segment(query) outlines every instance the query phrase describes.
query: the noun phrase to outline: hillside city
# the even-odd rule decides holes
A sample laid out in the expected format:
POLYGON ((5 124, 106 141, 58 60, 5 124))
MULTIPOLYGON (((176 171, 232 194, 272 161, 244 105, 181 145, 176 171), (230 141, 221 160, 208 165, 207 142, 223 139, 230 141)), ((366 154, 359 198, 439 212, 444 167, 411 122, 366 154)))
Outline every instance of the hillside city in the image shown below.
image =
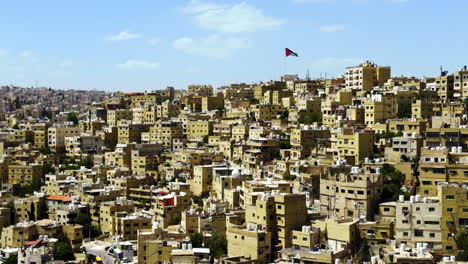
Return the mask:
POLYGON ((468 70, 465 65, 455 72, 442 71, 434 77, 392 76, 391 67, 366 61, 359 65, 348 67, 337 78, 310 78, 288 73, 274 80, 257 83, 239 83, 218 87, 203 84, 191 85, 181 91, 172 87, 147 92, 111 92, 84 90, 57 90, 52 88, 1 86, 0 91, 0 263, 40 264, 45 263, 127 263, 158 264, 162 263, 281 264, 436 264, 468 263, 468 70))

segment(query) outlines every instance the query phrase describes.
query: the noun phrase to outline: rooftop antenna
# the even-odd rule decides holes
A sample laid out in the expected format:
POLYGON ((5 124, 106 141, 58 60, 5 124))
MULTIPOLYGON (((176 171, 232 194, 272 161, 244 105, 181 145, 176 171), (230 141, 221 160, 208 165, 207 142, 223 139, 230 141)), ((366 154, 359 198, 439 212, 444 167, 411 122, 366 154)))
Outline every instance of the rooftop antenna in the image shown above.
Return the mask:
POLYGON ((448 71, 443 71, 443 67, 441 65, 440 67, 441 75, 442 77, 447 75, 448 73, 448 71))
POLYGON ((310 73, 308 68, 307 70, 305 79, 308 81, 312 80, 310 78, 310 73))

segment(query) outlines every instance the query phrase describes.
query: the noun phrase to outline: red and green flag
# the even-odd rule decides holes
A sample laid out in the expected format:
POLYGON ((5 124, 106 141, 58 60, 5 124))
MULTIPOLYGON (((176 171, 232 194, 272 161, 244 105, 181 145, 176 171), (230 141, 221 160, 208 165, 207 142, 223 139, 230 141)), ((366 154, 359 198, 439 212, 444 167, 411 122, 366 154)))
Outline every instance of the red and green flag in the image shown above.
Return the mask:
POLYGON ((293 56, 298 57, 298 54, 287 48, 286 47, 285 52, 286 57, 293 56))

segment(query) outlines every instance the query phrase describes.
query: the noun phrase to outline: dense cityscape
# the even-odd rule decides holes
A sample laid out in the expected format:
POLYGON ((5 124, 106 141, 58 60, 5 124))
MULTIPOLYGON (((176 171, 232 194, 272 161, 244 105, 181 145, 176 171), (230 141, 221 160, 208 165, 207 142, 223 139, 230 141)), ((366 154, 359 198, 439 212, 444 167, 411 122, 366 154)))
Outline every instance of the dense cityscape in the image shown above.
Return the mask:
POLYGON ((287 74, 271 81, 256 83, 236 83, 228 86, 190 85, 181 91, 172 87, 139 93, 78 90, 57 90, 50 88, 4 86, 0 88, 0 201, 1 263, 55 263, 220 263, 227 264, 280 263, 343 264, 347 263, 446 264, 468 262, 468 71, 466 66, 452 73, 442 70, 438 76, 419 78, 408 76, 392 77, 391 67, 367 61, 343 70, 343 74, 334 78, 311 78, 307 75, 287 74))

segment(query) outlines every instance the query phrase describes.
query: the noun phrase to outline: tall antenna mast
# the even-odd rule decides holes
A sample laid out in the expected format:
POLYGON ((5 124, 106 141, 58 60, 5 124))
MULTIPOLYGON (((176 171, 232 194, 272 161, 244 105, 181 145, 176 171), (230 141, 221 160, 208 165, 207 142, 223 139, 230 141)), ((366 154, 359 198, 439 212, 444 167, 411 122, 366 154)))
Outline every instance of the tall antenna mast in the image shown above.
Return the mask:
POLYGON ((310 81, 310 73, 308 68, 307 70, 305 79, 308 81, 310 81))

